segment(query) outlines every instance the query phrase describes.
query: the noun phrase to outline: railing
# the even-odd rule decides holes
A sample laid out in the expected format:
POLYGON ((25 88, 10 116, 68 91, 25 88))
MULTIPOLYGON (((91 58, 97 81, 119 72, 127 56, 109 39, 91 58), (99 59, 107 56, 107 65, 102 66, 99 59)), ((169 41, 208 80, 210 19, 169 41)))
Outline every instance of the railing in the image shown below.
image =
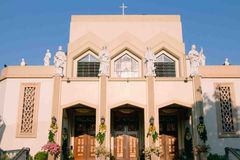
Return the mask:
POLYGON ((227 158, 227 160, 240 160, 240 149, 226 147, 225 149, 225 153, 227 158))
POLYGON ((24 148, 20 149, 14 150, 9 150, 3 151, 5 150, 0 149, 0 159, 3 159, 4 160, 5 158, 13 160, 27 160, 29 159, 29 155, 30 149, 28 148, 24 148))

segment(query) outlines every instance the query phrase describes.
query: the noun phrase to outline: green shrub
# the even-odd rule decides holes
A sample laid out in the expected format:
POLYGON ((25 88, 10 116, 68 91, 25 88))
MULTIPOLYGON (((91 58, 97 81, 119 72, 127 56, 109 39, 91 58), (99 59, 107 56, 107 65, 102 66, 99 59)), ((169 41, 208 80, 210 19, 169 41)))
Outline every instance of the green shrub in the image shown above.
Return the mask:
POLYGON ((38 151, 34 157, 34 160, 47 160, 48 156, 48 153, 43 151, 39 151, 39 153, 38 151))
POLYGON ((212 154, 210 153, 207 158, 207 160, 227 160, 226 156, 224 155, 212 154))

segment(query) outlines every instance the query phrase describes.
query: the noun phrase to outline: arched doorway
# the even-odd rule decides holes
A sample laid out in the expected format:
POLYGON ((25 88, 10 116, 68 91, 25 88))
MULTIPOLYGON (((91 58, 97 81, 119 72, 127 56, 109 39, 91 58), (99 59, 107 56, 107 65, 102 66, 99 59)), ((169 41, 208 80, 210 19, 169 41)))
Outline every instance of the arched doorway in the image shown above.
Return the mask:
MULTIPOLYGON (((83 160, 87 159, 90 160, 94 160, 95 158, 95 134, 96 114, 96 110, 87 106, 80 104, 79 104, 63 110, 63 133, 62 137, 63 137, 63 142, 62 146, 67 146, 68 149, 66 149, 68 153, 72 152, 75 160, 83 160), (67 140, 64 137, 69 137, 67 140)), ((63 151, 63 157, 68 156, 63 151)))
POLYGON ((144 110, 140 108, 127 104, 122 106, 115 108, 111 110, 111 149, 116 160, 135 160, 140 159, 141 155, 142 157, 142 152, 144 148, 144 110))
POLYGON ((176 159, 183 153, 184 149, 184 136, 186 128, 191 128, 191 108, 187 108, 187 107, 176 104, 172 104, 170 105, 159 109, 159 143, 162 154, 161 159, 166 160, 172 160, 176 159))

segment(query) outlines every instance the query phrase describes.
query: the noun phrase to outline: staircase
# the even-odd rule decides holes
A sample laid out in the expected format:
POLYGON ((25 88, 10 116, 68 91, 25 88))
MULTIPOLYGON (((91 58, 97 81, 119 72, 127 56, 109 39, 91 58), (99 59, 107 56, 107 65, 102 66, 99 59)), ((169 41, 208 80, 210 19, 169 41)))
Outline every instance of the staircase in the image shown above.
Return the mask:
POLYGON ((240 149, 233 148, 227 147, 225 148, 225 152, 227 159, 228 160, 240 160, 240 149))
POLYGON ((24 148, 20 149, 14 150, 9 150, 3 151, 5 150, 0 149, 0 159, 2 160, 6 160, 4 159, 8 160, 10 159, 11 160, 27 160, 29 159, 29 155, 30 149, 28 148, 24 148))

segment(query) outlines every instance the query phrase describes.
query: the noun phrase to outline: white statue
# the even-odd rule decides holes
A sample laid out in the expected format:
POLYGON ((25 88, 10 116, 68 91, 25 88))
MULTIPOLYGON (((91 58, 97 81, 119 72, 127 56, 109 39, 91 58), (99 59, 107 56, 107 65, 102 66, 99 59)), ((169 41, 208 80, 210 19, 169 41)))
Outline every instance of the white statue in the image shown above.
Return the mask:
POLYGON ((228 58, 226 58, 224 62, 224 65, 228 66, 229 65, 230 65, 228 58))
POLYGON ((60 76, 64 76, 65 69, 66 63, 66 56, 64 52, 62 50, 62 46, 59 46, 58 50, 55 55, 54 58, 54 63, 56 71, 56 74, 60 76))
POLYGON ((145 76, 156 76, 155 72, 155 68, 154 63, 156 61, 156 57, 155 56, 151 50, 151 49, 147 47, 147 50, 144 57, 145 59, 145 76))
POLYGON ((203 48, 201 48, 199 55, 199 65, 201 66, 205 66, 206 64, 206 58, 203 52, 203 48))
POLYGON ((99 54, 100 66, 99 71, 99 75, 104 75, 109 76, 109 63, 110 59, 108 53, 107 48, 105 45, 100 52, 99 54))
POLYGON ((22 66, 26 66, 26 63, 24 58, 22 58, 21 61, 20 65, 22 66))
POLYGON ((44 66, 49 66, 50 64, 50 62, 51 54, 49 49, 48 48, 44 58, 44 66))
POLYGON ((193 44, 191 48, 191 49, 188 54, 188 58, 190 61, 190 68, 191 76, 199 74, 198 68, 200 67, 198 66, 205 66, 206 64, 206 58, 203 52, 203 48, 202 47, 199 54, 198 51, 196 49, 196 45, 193 44))

